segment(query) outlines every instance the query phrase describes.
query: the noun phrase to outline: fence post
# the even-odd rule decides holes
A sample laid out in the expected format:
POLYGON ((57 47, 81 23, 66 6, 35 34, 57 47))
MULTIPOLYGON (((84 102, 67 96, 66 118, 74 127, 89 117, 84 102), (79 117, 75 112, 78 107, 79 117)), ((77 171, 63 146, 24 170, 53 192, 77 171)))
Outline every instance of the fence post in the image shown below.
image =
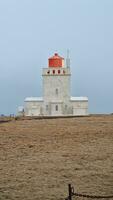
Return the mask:
POLYGON ((68 184, 69 197, 69 200, 72 200, 72 191, 71 184, 68 184))

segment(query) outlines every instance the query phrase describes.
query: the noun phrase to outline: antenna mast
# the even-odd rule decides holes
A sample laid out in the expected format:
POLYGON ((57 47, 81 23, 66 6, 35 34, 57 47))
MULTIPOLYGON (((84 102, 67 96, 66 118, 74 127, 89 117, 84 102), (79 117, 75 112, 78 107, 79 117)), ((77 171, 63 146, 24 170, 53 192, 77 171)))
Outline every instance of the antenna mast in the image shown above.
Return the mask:
POLYGON ((70 68, 70 53, 68 48, 67 52, 66 65, 67 68, 70 68))

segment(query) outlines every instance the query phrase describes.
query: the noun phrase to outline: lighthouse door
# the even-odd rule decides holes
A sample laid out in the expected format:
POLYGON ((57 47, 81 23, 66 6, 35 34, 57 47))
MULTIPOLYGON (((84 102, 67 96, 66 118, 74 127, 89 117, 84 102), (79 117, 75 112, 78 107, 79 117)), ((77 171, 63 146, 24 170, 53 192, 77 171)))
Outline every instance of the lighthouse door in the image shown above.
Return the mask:
POLYGON ((58 116, 62 115, 62 103, 51 103, 51 115, 54 116, 58 116))

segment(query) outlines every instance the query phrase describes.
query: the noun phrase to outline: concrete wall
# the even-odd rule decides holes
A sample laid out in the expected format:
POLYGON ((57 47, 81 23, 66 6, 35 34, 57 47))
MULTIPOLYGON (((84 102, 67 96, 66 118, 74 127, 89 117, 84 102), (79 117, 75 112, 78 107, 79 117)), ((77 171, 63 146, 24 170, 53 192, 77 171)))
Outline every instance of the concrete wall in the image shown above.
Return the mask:
POLYGON ((29 101, 27 102, 26 100, 24 108, 25 116, 39 116, 43 114, 43 106, 42 108, 43 102, 39 101, 29 101))
POLYGON ((51 102, 47 103, 39 101, 31 101, 25 102, 25 109, 24 107, 25 112, 25 116, 64 116, 73 116, 71 115, 77 116, 88 115, 88 101, 71 101, 71 100, 65 103, 63 102, 51 102))
POLYGON ((43 75, 42 73, 43 79, 43 96, 44 102, 48 102, 46 103, 53 102, 64 102, 69 101, 70 97, 70 70, 68 68, 64 68, 50 69, 47 68, 47 69, 43 69, 43 75), (60 70, 60 74, 58 74, 58 70, 60 70), (65 70, 65 74, 63 74, 63 70, 65 70), (50 74, 48 74, 48 70, 50 71, 50 74), (55 72, 55 74, 53 74, 53 69, 55 72))
POLYGON ((71 101, 71 104, 73 108, 73 115, 77 116, 76 115, 78 116, 81 115, 88 115, 88 101, 71 101))

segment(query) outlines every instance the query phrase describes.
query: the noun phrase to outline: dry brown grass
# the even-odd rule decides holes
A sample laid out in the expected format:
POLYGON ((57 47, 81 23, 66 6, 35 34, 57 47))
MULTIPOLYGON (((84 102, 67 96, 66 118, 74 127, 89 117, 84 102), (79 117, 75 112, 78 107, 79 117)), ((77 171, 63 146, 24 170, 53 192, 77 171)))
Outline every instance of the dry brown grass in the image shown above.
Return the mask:
POLYGON ((64 200, 67 195, 67 184, 72 183, 75 187, 77 192, 104 195, 113 194, 113 115, 104 116, 77 117, 75 118, 57 119, 27 120, 13 120, 10 122, 0 124, 0 200, 64 200))

